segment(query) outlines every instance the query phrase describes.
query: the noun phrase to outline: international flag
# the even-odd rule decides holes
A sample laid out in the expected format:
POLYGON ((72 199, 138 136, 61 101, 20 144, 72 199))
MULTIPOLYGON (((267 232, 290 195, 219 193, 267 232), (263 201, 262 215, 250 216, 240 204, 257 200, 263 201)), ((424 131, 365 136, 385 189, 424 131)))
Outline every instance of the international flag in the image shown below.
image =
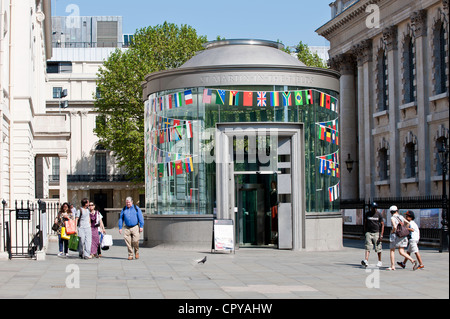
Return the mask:
POLYGON ((212 90, 210 89, 204 89, 203 96, 203 103, 208 104, 210 104, 212 100, 212 90))
POLYGON ((313 97, 313 91, 311 90, 306 91, 308 92, 308 100, 309 104, 312 104, 310 105, 314 104, 313 97))
POLYGON ((291 100, 291 92, 282 92, 283 104, 283 106, 290 106, 292 105, 291 100))
POLYGON ((327 142, 331 142, 331 129, 327 128, 326 131, 326 140, 327 142))
POLYGON ((186 166, 185 165, 186 169, 186 172, 189 173, 193 172, 194 171, 192 157, 188 157, 185 162, 186 166))
POLYGON ((253 106, 253 92, 244 92, 243 105, 246 106, 253 106))
POLYGON ((160 178, 164 177, 164 164, 160 163, 162 164, 158 164, 158 170, 159 176, 160 178))
POLYGON ((176 175, 179 175, 183 173, 183 168, 182 170, 183 165, 182 160, 179 160, 175 161, 175 171, 176 175))
POLYGON ((181 140, 182 140, 182 135, 181 131, 180 126, 175 126, 174 129, 174 138, 176 141, 181 140))
POLYGON ((330 95, 326 95, 325 100, 325 105, 326 109, 331 109, 331 97, 330 95))
POLYGON ((180 91, 179 93, 175 93, 173 94, 174 106, 177 108, 182 106, 182 94, 180 91))
POLYGON ((216 104, 221 105, 225 105, 226 90, 216 90, 216 104))
POLYGON ((270 92, 271 103, 271 107, 272 106, 276 107, 279 106, 279 92, 270 92))
POLYGON ((172 175, 173 177, 173 164, 172 162, 168 162, 165 164, 167 172, 167 176, 171 177, 172 175))
POLYGON ((229 91, 229 105, 238 106, 239 104, 239 92, 237 91, 229 91))
POLYGON ((162 144, 165 142, 164 135, 164 130, 160 130, 159 133, 159 143, 162 144))
POLYGON ((257 106, 263 107, 267 106, 266 92, 257 92, 257 106))
POLYGON ((298 105, 303 105, 303 100, 302 91, 295 91, 295 104, 298 105))
POLYGON ((166 101, 166 108, 171 109, 172 109, 173 105, 172 104, 172 95, 168 94, 170 95, 166 95, 165 97, 166 101))
POLYGON ((320 107, 324 107, 326 102, 325 103, 326 99, 326 94, 324 93, 320 93, 320 97, 319 104, 320 107))
POLYGON ((331 110, 337 112, 338 112, 337 105, 337 99, 332 97, 330 97, 331 110))
POLYGON ((189 90, 184 91, 185 100, 185 104, 188 105, 193 104, 193 97, 192 92, 189 88, 189 90))
POLYGON ((188 138, 192 138, 193 136, 192 123, 191 121, 187 121, 186 124, 186 133, 188 138))
POLYGON ((320 125, 320 138, 321 140, 325 140, 326 128, 325 126, 320 125))

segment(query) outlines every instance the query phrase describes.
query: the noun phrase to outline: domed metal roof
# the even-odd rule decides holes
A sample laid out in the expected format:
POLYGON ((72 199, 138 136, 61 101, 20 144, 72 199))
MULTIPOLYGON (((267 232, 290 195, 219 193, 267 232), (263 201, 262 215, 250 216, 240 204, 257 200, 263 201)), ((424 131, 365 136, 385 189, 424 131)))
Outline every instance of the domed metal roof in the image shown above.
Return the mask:
POLYGON ((209 42, 205 44, 205 50, 200 52, 179 68, 195 68, 221 66, 238 66, 242 65, 249 66, 255 65, 276 66, 286 66, 293 67, 306 66, 294 57, 279 49, 285 48, 282 44, 276 42, 264 40, 240 39, 234 39, 232 40, 225 40, 209 42))

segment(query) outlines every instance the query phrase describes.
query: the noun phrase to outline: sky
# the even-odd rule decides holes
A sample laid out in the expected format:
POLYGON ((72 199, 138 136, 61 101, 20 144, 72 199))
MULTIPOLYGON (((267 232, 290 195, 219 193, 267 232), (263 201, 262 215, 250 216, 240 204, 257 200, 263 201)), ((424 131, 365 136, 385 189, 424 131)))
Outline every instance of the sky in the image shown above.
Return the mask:
POLYGON ((72 15, 89 16, 123 16, 123 34, 134 34, 136 30, 144 27, 160 25, 166 21, 179 25, 186 24, 196 29, 198 35, 206 36, 209 41, 215 40, 218 36, 228 39, 238 39, 247 38, 277 41, 278 40, 287 46, 295 46, 301 41, 310 46, 328 46, 329 42, 314 31, 331 19, 331 13, 329 5, 331 0, 230 0, 223 1, 211 0, 124 0, 52 0, 52 16, 68 16, 72 15))

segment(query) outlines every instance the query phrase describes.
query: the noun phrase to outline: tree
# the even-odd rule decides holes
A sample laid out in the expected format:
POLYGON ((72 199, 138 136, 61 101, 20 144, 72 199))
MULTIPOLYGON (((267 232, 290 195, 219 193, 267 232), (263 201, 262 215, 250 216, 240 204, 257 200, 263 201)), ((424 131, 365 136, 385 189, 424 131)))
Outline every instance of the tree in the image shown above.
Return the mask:
POLYGON ((129 49, 125 51, 118 49, 108 58, 98 72, 97 86, 100 93, 99 97, 95 96, 94 107, 99 116, 94 131, 99 138, 99 143, 104 147, 113 152, 119 166, 125 169, 130 179, 136 181, 143 181, 145 176, 144 157, 144 104, 142 100, 142 88, 141 84, 145 79, 146 75, 155 72, 179 67, 192 57, 203 48, 202 44, 206 42, 206 37, 197 35, 196 30, 189 26, 185 25, 178 26, 171 23, 164 22, 164 24, 140 29, 135 34, 129 49))
POLYGON ((317 53, 312 53, 308 46, 300 41, 298 45, 296 47, 297 58, 307 66, 314 67, 324 68, 328 68, 327 64, 321 59, 317 53))

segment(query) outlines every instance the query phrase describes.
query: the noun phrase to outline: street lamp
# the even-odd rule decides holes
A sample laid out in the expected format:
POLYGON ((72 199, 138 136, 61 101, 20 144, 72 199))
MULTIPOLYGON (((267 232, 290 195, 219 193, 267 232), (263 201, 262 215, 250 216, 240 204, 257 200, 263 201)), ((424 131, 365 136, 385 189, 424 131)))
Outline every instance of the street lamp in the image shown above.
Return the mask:
POLYGON ((448 234, 449 236, 448 229, 448 205, 446 185, 446 178, 448 161, 449 149, 447 145, 447 138, 444 139, 442 146, 438 151, 439 159, 441 163, 442 167, 442 179, 443 183, 442 202, 443 207, 442 210, 442 218, 441 241, 440 252, 448 252, 449 245, 448 234))
POLYGON ((355 162, 352 158, 351 160, 351 156, 352 155, 348 154, 348 158, 345 162, 348 172, 351 173, 352 169, 353 171, 353 166, 356 161, 355 162))

